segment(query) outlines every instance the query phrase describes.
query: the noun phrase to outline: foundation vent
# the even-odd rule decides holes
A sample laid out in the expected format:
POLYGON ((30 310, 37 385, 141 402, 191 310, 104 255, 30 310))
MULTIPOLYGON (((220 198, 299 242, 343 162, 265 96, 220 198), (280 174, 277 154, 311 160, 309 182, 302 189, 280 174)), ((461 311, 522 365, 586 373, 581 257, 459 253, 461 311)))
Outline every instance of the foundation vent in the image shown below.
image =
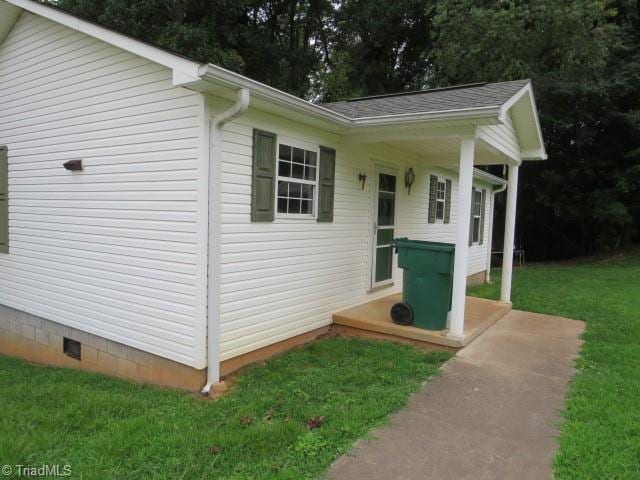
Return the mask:
POLYGON ((81 360, 81 343, 72 339, 64 337, 63 340, 63 352, 68 356, 77 360, 81 360))

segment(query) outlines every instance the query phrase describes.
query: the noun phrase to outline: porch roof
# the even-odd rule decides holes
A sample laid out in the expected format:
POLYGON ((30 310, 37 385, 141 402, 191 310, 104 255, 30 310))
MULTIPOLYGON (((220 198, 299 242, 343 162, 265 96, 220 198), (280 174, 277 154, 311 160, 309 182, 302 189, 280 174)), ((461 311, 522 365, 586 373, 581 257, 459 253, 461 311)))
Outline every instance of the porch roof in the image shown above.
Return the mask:
POLYGON ((480 83, 389 94, 362 97, 343 101, 322 104, 324 107, 353 119, 360 118, 372 118, 396 114, 417 113, 427 113, 478 108, 501 107, 506 103, 526 85, 530 83, 530 80, 518 80, 509 82, 489 83, 480 83))

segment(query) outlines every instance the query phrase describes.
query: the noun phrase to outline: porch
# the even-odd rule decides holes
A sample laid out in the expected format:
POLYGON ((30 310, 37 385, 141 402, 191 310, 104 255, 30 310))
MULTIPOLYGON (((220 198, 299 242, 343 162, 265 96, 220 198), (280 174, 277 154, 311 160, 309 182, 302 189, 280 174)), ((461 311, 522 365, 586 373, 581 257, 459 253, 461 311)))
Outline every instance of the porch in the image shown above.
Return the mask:
POLYGON ((397 293, 377 299, 355 307, 336 312, 332 316, 333 324, 347 330, 343 333, 366 336, 383 336, 392 340, 407 341, 411 343, 417 343, 427 347, 431 345, 454 349, 458 349, 464 347, 511 310, 511 304, 472 297, 465 297, 464 324, 462 336, 458 338, 448 335, 446 330, 440 331, 428 330, 411 326, 396 325, 391 319, 390 310, 392 305, 401 301, 401 294, 397 293))

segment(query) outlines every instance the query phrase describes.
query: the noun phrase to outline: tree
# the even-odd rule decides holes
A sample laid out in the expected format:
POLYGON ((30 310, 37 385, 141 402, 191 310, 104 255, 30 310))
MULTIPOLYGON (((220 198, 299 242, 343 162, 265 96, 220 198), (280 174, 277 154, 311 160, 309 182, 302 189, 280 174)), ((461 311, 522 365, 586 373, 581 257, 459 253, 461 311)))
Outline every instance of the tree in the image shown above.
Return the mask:
POLYGON ((321 80, 320 96, 326 101, 340 100, 349 97, 394 92, 425 87, 430 64, 428 54, 431 47, 430 26, 436 3, 428 0, 398 0, 391 2, 384 0, 342 0, 336 7, 334 28, 329 34, 331 41, 331 54, 327 60, 328 68, 321 80))
POLYGON ((145 41, 150 42, 203 62, 211 62, 299 96, 308 96, 311 79, 321 67, 325 19, 334 12, 329 0, 157 0, 59 0, 57 4, 75 14, 145 41))
POLYGON ((630 2, 620 2, 612 8, 599 0, 478 1, 464 0, 453 2, 440 2, 434 22, 433 80, 435 84, 447 84, 532 78, 536 95, 549 157, 547 162, 526 165, 521 177, 518 227, 521 237, 531 239, 524 247, 539 258, 563 257, 617 247, 629 241, 637 223, 640 133, 638 121, 639 81, 637 7, 630 2))

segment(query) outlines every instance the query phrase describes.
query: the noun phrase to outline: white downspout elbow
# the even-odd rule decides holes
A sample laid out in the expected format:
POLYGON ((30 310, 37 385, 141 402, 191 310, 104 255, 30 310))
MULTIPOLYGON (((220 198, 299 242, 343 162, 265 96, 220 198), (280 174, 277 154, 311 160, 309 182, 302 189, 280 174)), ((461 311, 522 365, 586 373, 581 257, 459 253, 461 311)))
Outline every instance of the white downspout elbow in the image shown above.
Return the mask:
POLYGON ((221 130, 224 125, 242 115, 249 108, 250 98, 250 91, 244 87, 236 91, 236 100, 230 108, 210 118, 209 132, 210 140, 209 168, 208 241, 207 323, 207 382, 200 392, 205 395, 209 394, 213 386, 219 382, 220 374, 219 362, 220 340, 220 281, 220 236, 221 214, 220 210, 221 200, 221 183, 222 141, 221 130))

